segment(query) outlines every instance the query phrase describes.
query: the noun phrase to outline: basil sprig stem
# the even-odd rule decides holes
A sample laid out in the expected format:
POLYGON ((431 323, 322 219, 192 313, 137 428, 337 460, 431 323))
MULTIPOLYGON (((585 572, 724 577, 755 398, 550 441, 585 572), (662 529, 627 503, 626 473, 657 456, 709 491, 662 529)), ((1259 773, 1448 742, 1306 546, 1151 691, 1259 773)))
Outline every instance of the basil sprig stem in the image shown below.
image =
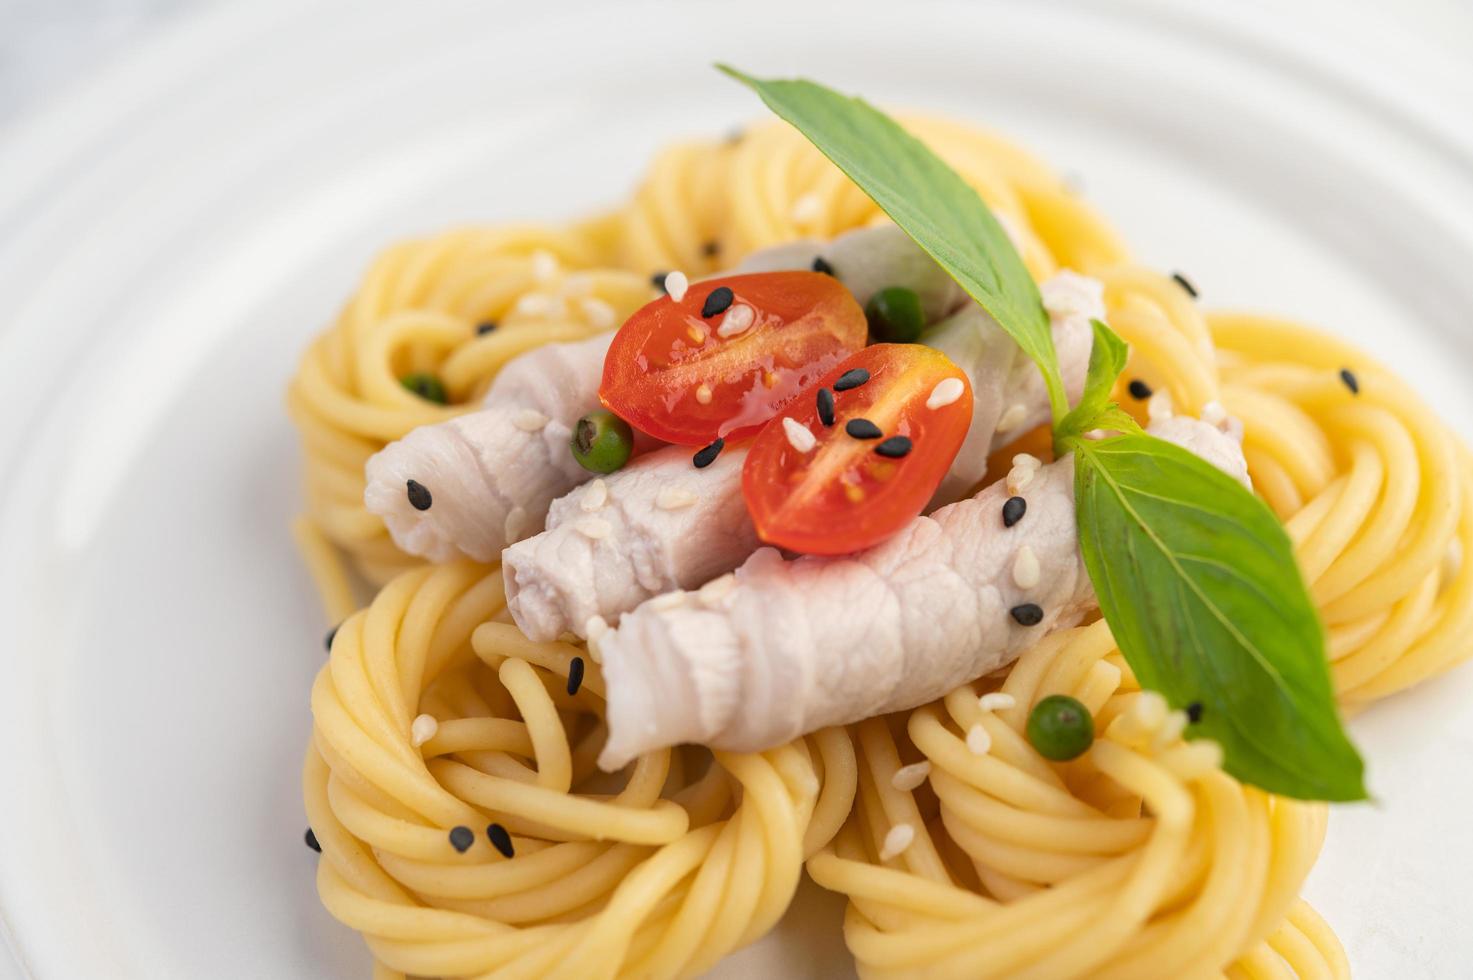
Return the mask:
POLYGON ((1073 453, 1076 470, 1076 517, 1084 562, 1115 640, 1142 685, 1161 692, 1174 707, 1200 704, 1200 719, 1187 730, 1188 737, 1210 737, 1222 744, 1227 772, 1273 793, 1305 799, 1349 800, 1365 798, 1362 761, 1340 725, 1326 658, 1324 631, 1282 526, 1263 503, 1235 480, 1186 450, 1145 434, 1109 397, 1126 359, 1127 347, 1105 324, 1097 322, 1084 394, 1072 410, 1067 403, 1050 327, 1036 286, 1004 230, 975 191, 928 148, 871 105, 806 80, 759 80, 726 66, 719 68, 756 91, 769 107, 801 132, 947 271, 1036 364, 1048 389, 1057 451, 1073 453), (1092 440, 1085 435, 1102 429, 1117 435, 1092 440))

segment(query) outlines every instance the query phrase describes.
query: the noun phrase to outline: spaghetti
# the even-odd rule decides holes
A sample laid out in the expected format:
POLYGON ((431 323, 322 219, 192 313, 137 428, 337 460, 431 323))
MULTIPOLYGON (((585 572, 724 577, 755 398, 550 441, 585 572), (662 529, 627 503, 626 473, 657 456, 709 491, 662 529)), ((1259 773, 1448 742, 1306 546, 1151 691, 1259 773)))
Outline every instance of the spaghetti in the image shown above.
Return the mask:
MULTIPOLYGON (((815 735, 770 752, 738 756, 684 749, 651 753, 611 785, 592 766, 604 736, 601 674, 581 644, 528 642, 507 622, 499 570, 463 563, 430 568, 399 552, 362 502, 364 460, 412 428, 472 408, 502 364, 528 347, 603 330, 653 296, 650 275, 678 268, 693 277, 730 266, 755 249, 799 238, 823 238, 884 219, 874 204, 789 127, 772 122, 729 140, 682 144, 660 155, 627 208, 573 229, 466 230, 399 245, 379 258, 337 321, 306 351, 288 400, 307 453, 306 515, 296 528, 333 620, 344 619, 313 692, 314 734, 303 777, 309 820, 323 851, 318 889, 332 914, 364 935, 384 976, 691 976, 772 926, 792 895, 803 859, 819 884, 849 896, 845 936, 865 976, 1178 976, 1189 970, 1240 976, 1348 976, 1344 954, 1328 927, 1296 896, 1324 835, 1325 808, 1271 797, 1224 775, 1212 744, 1182 742, 1182 717, 1139 689, 1102 621, 1047 638, 1008 670, 913 711, 815 735), (1072 693, 1092 709, 1102 736, 1083 758, 1059 765, 1040 758, 1021 735, 1030 705, 1051 693, 1072 693), (412 371, 434 372, 450 394, 443 408, 410 393, 397 379, 412 371), (356 613, 355 577, 383 589, 356 613), (495 820, 516 855, 507 859, 486 830, 495 820), (416 745, 415 718, 434 717, 435 734, 416 745), (470 827, 475 841, 461 854, 447 835, 470 827), (587 670, 576 694, 566 693, 575 657, 587 670)), ((1179 282, 1134 265, 1114 232, 1044 165, 993 136, 954 123, 920 118, 910 127, 985 197, 1038 279, 1068 267, 1103 281, 1110 324, 1132 347, 1116 397, 1141 419, 1151 410, 1238 416, 1254 486, 1285 523, 1329 631, 1334 678, 1342 705, 1352 709, 1444 671, 1466 657, 1472 613, 1473 458, 1408 388, 1358 351, 1299 325, 1245 314, 1202 313, 1179 282)), ((1047 454, 1047 431, 1007 450, 1047 454)))

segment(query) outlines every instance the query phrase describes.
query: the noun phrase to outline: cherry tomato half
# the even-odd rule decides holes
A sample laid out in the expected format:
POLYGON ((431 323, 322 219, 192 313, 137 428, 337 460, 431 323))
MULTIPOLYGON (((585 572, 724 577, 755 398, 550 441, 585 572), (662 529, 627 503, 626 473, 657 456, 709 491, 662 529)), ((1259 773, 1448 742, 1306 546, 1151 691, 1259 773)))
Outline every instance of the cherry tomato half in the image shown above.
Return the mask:
POLYGON ((754 442, 743 469, 743 495, 759 536, 765 541, 797 552, 828 555, 845 554, 871 547, 899 531, 924 509, 960 449, 972 419, 972 395, 967 375, 940 351, 916 344, 878 344, 862 350, 834 368, 764 428, 754 442))
POLYGON ((666 442, 704 446, 719 437, 732 441, 754 433, 815 380, 866 343, 867 318, 847 289, 831 276, 802 270, 723 277, 692 284, 679 303, 666 295, 638 310, 620 329, 607 352, 600 391, 602 404, 636 428, 666 442))

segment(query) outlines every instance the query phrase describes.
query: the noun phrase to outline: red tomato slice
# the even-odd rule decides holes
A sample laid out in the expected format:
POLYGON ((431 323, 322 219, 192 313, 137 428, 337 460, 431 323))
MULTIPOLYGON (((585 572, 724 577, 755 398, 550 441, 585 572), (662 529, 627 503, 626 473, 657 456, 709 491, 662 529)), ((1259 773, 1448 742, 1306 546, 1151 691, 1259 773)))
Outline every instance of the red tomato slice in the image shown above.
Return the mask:
POLYGON ((606 357, 600 392, 601 403, 637 429, 670 443, 704 446, 719 437, 732 441, 754 433, 819 377, 866 343, 867 325, 863 312, 848 290, 833 277, 804 270, 732 276, 692 284, 680 303, 666 296, 649 303, 630 317, 616 335, 606 357), (732 302, 711 316, 702 316, 709 297, 720 289, 730 290, 732 302))
POLYGON ((760 432, 743 466, 743 495, 761 539, 796 552, 829 555, 846 554, 879 544, 919 515, 945 475, 964 440, 972 417, 972 394, 966 374, 941 352, 918 344, 878 344, 864 349, 835 367, 760 432), (824 425, 819 406, 820 390, 833 394, 833 425, 824 425), (846 375, 857 370, 868 371, 868 380, 844 391, 846 375), (788 431, 787 419, 814 437, 812 449, 804 450, 808 437, 788 431), (860 439, 866 429, 879 429, 879 437, 860 439))

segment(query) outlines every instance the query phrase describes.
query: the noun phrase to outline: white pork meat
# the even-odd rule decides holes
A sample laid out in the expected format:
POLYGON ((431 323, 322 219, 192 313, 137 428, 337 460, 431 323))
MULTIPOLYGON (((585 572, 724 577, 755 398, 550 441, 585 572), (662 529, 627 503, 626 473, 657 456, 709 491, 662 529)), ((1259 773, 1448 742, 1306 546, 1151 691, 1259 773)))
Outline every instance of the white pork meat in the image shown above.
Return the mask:
POLYGON ((571 429, 583 415, 599 407, 598 393, 604 359, 614 333, 605 333, 577 342, 544 345, 512 359, 497 375, 480 410, 440 423, 418 428, 371 457, 366 464, 365 505, 382 517, 397 547, 438 563, 465 555, 480 561, 493 561, 505 546, 540 530, 551 502, 592 476, 575 461, 570 450, 571 429))
MULTIPOLYGON (((760 544, 742 502, 740 472, 746 448, 727 449, 705 472, 692 469, 689 449, 670 447, 640 458, 603 480, 602 487, 581 486, 550 510, 546 531, 508 548, 503 555, 509 611, 528 638, 546 642, 567 631, 584 638, 589 619, 598 616, 611 623, 644 600, 671 590, 692 588, 740 565, 760 544), (683 502, 679 507, 661 506, 674 498, 683 502), (589 527, 602 536, 589 537, 589 527)), ((1007 445, 1050 416, 1047 396, 1038 369, 978 305, 971 303, 939 326, 926 342, 943 350, 970 376, 973 392, 973 416, 966 440, 931 505, 947 503, 970 492, 984 476, 989 452, 1007 445)), ((1071 398, 1078 398, 1093 337, 1088 318, 1104 315, 1099 282, 1065 272, 1043 284, 1042 290, 1051 315, 1055 343, 1071 398)), ((889 235, 880 244, 893 252, 904 252, 889 235)), ((813 252, 804 246, 789 261, 813 252)), ((872 236, 883 228, 854 233, 872 236)))
MULTIPOLYGON (((1073 500, 1074 460, 1069 457, 996 483, 972 497, 916 520, 893 538, 866 552, 839 558, 810 556, 788 561, 771 548, 761 549, 735 572, 710 581, 695 592, 673 592, 651 599, 624 616, 620 625, 593 638, 607 684, 609 737, 598 764, 610 771, 655 748, 690 742, 738 752, 767 749, 814 730, 916 706, 1010 662, 1050 631, 1075 625, 1096 603, 1078 546, 1073 500), (1011 527, 1002 519, 1010 481, 1027 506, 1011 527)), ((1241 452, 1234 439, 1204 421, 1177 419, 1161 433, 1209 459, 1230 461, 1237 476, 1241 452)))
POLYGON ((508 607, 519 628, 533 641, 548 641, 567 631, 585 637, 589 620, 597 615, 611 621, 648 598, 678 588, 694 587, 736 567, 760 545, 741 492, 741 470, 747 454, 746 447, 725 451, 707 468, 694 468, 691 447, 671 446, 635 459, 622 470, 581 486, 555 502, 547 515, 547 530, 505 549, 502 558, 508 607))

